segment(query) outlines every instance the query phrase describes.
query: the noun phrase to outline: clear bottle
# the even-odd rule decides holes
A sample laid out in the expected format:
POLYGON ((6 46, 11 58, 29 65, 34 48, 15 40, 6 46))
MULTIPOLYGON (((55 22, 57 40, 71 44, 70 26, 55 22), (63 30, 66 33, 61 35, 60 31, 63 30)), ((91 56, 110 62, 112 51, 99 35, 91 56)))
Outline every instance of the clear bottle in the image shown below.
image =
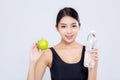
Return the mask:
POLYGON ((84 62, 84 66, 86 67, 93 68, 95 63, 94 60, 92 60, 90 56, 91 52, 90 51, 95 48, 96 40, 96 38, 95 31, 90 31, 90 32, 87 38, 86 48, 84 62))

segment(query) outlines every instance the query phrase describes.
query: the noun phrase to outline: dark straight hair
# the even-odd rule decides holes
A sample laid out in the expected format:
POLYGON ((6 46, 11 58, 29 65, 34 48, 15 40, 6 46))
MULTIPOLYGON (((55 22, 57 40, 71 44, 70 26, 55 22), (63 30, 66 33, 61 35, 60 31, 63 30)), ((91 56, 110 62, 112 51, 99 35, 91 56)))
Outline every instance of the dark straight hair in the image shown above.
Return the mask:
POLYGON ((76 10, 70 7, 65 7, 59 11, 57 15, 56 22, 56 27, 58 27, 58 24, 63 17, 65 16, 69 16, 77 20, 80 26, 80 23, 79 16, 76 10))

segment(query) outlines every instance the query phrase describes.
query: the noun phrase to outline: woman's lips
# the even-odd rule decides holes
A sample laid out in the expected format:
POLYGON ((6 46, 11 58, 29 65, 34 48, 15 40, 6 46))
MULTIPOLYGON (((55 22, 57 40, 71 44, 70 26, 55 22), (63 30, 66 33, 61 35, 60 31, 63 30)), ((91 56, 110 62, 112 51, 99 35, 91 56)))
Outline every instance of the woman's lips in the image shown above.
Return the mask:
POLYGON ((65 35, 65 37, 69 40, 73 38, 73 35, 65 35))

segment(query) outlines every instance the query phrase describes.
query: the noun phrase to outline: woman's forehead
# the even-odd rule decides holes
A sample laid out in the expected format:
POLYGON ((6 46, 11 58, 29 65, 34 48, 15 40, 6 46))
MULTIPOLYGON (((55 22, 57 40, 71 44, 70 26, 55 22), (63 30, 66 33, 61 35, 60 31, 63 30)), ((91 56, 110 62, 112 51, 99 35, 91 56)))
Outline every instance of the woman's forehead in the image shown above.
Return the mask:
POLYGON ((59 23, 62 25, 71 24, 78 24, 77 20, 69 16, 66 16, 62 18, 59 23))

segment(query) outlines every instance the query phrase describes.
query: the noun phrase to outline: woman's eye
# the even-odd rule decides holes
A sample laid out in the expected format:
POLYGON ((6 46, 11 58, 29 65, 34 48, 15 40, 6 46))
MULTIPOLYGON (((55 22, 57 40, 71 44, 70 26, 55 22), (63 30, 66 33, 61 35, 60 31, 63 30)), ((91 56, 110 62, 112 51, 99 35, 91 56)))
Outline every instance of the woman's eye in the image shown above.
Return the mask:
POLYGON ((78 27, 76 25, 72 25, 72 27, 78 27))
POLYGON ((61 28, 65 28, 67 26, 61 26, 61 28))

